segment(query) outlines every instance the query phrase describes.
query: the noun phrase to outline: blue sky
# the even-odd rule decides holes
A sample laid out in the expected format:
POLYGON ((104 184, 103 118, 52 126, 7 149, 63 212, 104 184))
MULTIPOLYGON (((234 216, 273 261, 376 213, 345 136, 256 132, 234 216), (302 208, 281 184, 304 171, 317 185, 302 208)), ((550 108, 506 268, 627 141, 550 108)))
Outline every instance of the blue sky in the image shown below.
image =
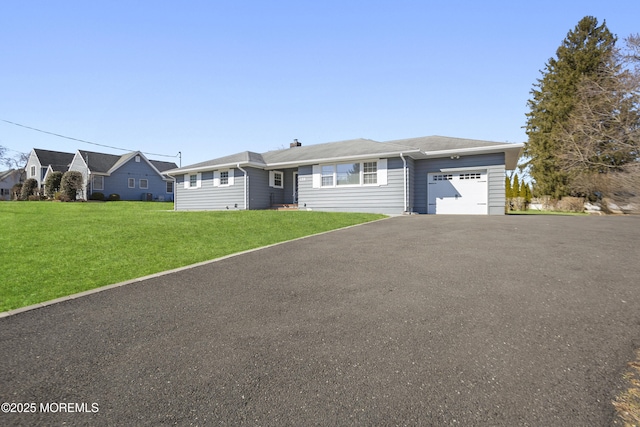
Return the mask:
MULTIPOLYGON (((173 156, 181 151, 183 166, 245 150, 260 152, 288 147, 295 137, 305 145, 364 137, 380 141, 431 135, 439 135, 507 142, 525 142, 524 124, 529 93, 541 70, 570 30, 587 14, 596 17, 621 39, 640 31, 640 1, 462 1, 372 0, 168 1, 126 0, 59 1, 3 0, 0 15, 0 119, 104 145, 173 156)), ((82 143, 30 130, 0 121, 0 145, 22 153, 37 148, 71 152, 81 149, 119 154, 124 152, 82 143)), ((150 158, 179 162, 177 157, 161 157, 149 154, 150 158)))

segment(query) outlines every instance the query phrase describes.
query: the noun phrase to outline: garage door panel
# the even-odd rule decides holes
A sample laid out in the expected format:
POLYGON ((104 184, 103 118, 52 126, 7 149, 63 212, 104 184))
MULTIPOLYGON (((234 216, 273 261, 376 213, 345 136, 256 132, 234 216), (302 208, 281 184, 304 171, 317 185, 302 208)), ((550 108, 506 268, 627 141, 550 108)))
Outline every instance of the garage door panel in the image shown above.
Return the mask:
POLYGON ((429 174, 427 187, 428 195, 428 213, 433 214, 487 214, 488 196, 487 176, 486 171, 464 171, 453 173, 435 173, 429 174))

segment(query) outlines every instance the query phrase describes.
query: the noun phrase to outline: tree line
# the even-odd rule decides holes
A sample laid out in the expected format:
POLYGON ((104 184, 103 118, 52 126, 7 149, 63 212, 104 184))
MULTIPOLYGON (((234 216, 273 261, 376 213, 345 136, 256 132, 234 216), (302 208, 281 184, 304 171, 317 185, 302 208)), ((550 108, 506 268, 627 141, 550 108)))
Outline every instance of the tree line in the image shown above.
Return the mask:
POLYGON ((556 56, 548 60, 531 92, 532 97, 528 102, 529 111, 525 128, 528 138, 524 151, 525 160, 522 166, 534 181, 534 195, 545 195, 559 199, 565 196, 583 197, 592 201, 610 200, 620 204, 640 201, 640 35, 632 35, 626 38, 623 47, 616 46, 617 37, 609 31, 604 21, 601 25, 595 17, 586 16, 569 33, 556 52, 556 56))

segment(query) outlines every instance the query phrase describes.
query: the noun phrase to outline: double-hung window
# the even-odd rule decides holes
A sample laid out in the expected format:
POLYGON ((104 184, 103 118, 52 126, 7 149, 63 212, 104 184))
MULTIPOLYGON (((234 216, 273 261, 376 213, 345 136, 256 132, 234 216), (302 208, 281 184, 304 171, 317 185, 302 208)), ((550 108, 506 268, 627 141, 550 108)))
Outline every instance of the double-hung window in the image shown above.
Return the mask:
POLYGON ((377 184, 377 162, 363 162, 363 184, 377 184))
POLYGON ((324 187, 333 187, 334 185, 334 165, 323 165, 321 168, 321 186, 324 187))
POLYGON ((190 174, 189 177, 189 185, 192 189, 193 188, 197 187, 197 174, 190 174))
POLYGON ((229 185, 229 172, 227 171, 221 171, 220 174, 220 185, 229 185))
POLYGON ((148 189, 148 180, 146 179, 140 179, 139 182, 139 188, 144 189, 148 189))
POLYGON ((92 190, 96 191, 100 190, 104 190, 104 176, 93 176, 92 179, 92 190))
POLYGON ((128 178, 128 188, 135 188, 135 178, 128 178))

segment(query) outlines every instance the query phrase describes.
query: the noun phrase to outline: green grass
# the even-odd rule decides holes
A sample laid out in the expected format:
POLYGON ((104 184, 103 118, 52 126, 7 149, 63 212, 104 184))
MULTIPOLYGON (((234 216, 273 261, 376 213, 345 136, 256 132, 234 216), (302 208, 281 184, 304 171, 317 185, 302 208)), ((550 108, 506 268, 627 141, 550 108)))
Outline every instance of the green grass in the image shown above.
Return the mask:
POLYGON ((286 240, 382 218, 383 215, 316 212, 274 211, 174 212, 172 203, 119 202, 97 203, 15 202, 1 202, 0 207, 0 221, 2 228, 0 235, 0 257, 2 268, 0 279, 0 312, 171 269, 286 240))

